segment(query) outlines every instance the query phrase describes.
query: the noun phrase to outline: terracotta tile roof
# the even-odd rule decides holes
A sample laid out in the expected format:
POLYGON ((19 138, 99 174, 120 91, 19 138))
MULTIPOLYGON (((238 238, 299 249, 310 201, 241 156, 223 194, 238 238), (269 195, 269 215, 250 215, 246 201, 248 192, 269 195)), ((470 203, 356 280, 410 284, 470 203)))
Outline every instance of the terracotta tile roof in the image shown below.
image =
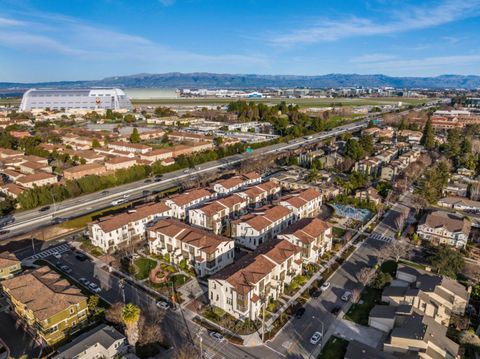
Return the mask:
POLYGON ((265 212, 263 216, 273 222, 277 221, 289 215, 292 211, 287 208, 282 206, 275 206, 268 208, 265 212))
POLYGON ((245 203, 245 200, 243 198, 236 194, 232 194, 232 195, 225 197, 217 201, 218 202, 227 207, 232 210, 234 206, 243 203, 245 203))
POLYGON ((67 173, 77 173, 86 171, 97 170, 104 170, 104 166, 101 164, 94 163, 90 164, 87 164, 75 166, 64 170, 64 174, 67 173))
POLYGON ((261 177, 258 173, 254 172, 250 172, 242 175, 248 179, 260 179, 261 177))
POLYGON ((212 193, 205 189, 201 188, 199 189, 195 189, 191 191, 183 193, 178 195, 173 196, 168 200, 170 200, 176 204, 177 206, 182 207, 196 200, 198 200, 202 198, 206 198, 211 197, 212 193))
POLYGON ((160 149, 156 149, 151 151, 144 154, 142 155, 145 156, 155 156, 164 154, 169 153, 173 153, 173 150, 169 148, 164 148, 160 149))
POLYGON ((246 194, 249 198, 254 199, 266 192, 266 191, 262 189, 258 186, 253 186, 255 187, 251 187, 242 192, 242 193, 246 194))
POLYGON ((40 172, 38 173, 27 175, 25 175, 21 177, 16 180, 17 182, 22 184, 29 183, 46 179, 54 178, 56 179, 55 175, 44 172, 40 172))
POLYGON ((235 176, 227 179, 216 182, 215 185, 220 185, 225 188, 228 189, 230 189, 243 184, 245 181, 245 179, 239 176, 235 176))
POLYGON ((256 215, 246 221, 245 222, 250 226, 259 232, 261 232, 267 227, 272 224, 272 221, 271 221, 267 219, 262 215, 256 215))
POLYGON ((264 182, 257 185, 254 187, 257 187, 263 190, 265 190, 269 192, 274 189, 280 189, 280 186, 279 186, 274 182, 270 180, 265 182, 264 182))
POLYGON ((24 162, 20 165, 22 166, 33 169, 41 169, 46 167, 49 166, 39 162, 34 162, 28 161, 26 162, 24 162))
POLYGON ((303 218, 287 228, 282 234, 289 234, 293 235, 299 239, 303 243, 308 244, 312 242, 317 238, 321 236, 331 225, 324 221, 320 219, 316 218, 303 218))
POLYGON ((3 268, 9 267, 14 265, 20 263, 20 262, 14 254, 9 252, 4 252, 0 253, 0 269, 3 268))
POLYGON ((112 165, 119 164, 129 162, 136 162, 136 160, 135 158, 121 157, 115 157, 105 162, 112 165))
POLYGON ((241 258, 211 277, 213 279, 225 280, 234 287, 235 291, 240 294, 245 295, 262 279, 274 269, 277 265, 282 263, 296 253, 302 250, 285 240, 272 240, 262 244, 253 252, 241 258))
POLYGON ((112 231, 116 230, 130 223, 138 221, 142 219, 156 214, 160 215, 169 211, 171 209, 162 202, 158 203, 148 204, 141 206, 135 208, 135 212, 125 212, 117 215, 109 216, 101 218, 92 224, 97 224, 101 228, 103 232, 108 233, 112 231))
POLYGON ((34 155, 27 155, 23 157, 26 161, 33 162, 48 163, 48 159, 46 158, 34 155))
POLYGON ((299 197, 307 201, 311 201, 319 197, 321 197, 321 192, 313 188, 310 188, 306 190, 301 192, 300 191, 299 197))
POLYGON ((2 284, 16 300, 24 304, 26 308, 32 311, 37 319, 41 321, 49 318, 73 305, 87 300, 87 297, 83 295, 77 287, 73 286, 66 280, 61 278, 59 274, 50 269, 46 266, 37 269, 10 279, 4 280, 2 284))
POLYGON ((219 201, 216 201, 208 203, 198 209, 200 210, 208 216, 212 216, 220 212, 221 211, 226 209, 219 201))
POLYGON ((18 151, 6 148, 0 148, 0 157, 7 156, 19 156, 23 155, 23 152, 18 151))
POLYGON ((187 243, 209 254, 215 253, 216 249, 223 243, 233 241, 230 239, 214 234, 213 233, 199 228, 190 226, 176 219, 169 218, 171 219, 161 219, 153 226, 149 228, 149 232, 153 232, 160 233, 168 237, 175 238, 183 243, 187 243))
POLYGON ((108 144, 109 148, 111 146, 118 146, 130 148, 139 149, 143 150, 144 149, 151 149, 151 147, 146 145, 135 143, 123 142, 119 141, 115 141, 108 144))
POLYGON ((8 183, 4 185, 0 188, 4 189, 10 193, 15 195, 17 196, 21 194, 24 190, 24 188, 14 183, 8 183))

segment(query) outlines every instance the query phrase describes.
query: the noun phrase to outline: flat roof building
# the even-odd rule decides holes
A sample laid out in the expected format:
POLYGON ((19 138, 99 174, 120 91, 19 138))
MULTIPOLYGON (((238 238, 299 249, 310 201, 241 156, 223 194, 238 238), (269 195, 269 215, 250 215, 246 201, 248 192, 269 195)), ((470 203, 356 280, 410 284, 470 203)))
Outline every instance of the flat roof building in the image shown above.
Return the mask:
POLYGON ((122 110, 131 110, 132 106, 130 101, 122 89, 115 88, 93 88, 89 89, 31 89, 24 93, 20 106, 20 111, 42 110, 47 108, 59 110, 61 109, 68 110, 82 110, 86 111, 101 110, 106 110, 108 109, 117 111, 122 110))

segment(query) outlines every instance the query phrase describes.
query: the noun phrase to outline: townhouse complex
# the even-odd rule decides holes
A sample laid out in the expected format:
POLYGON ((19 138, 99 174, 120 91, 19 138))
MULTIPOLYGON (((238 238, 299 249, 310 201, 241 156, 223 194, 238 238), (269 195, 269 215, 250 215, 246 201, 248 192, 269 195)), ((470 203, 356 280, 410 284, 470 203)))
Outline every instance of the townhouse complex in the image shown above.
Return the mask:
POLYGON ((445 244, 459 248, 465 248, 470 234, 471 222, 466 218, 456 214, 443 211, 435 211, 428 214, 420 221, 417 230, 418 235, 423 239, 438 244, 445 244))

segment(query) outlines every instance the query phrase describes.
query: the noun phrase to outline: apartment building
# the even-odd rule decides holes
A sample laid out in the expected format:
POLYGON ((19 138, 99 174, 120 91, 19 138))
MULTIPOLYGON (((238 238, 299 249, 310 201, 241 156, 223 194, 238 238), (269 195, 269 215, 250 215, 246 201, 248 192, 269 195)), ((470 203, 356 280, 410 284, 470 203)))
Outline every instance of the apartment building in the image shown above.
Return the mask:
POLYGON ((147 204, 121 214, 103 217, 88 225, 90 239, 93 245, 100 247, 104 252, 114 251, 122 247, 142 240, 146 238, 146 234, 147 226, 152 223, 155 219, 167 217, 171 217, 172 210, 162 202, 159 203, 147 204))
POLYGON ((246 213, 247 209, 247 201, 236 193, 231 195, 206 204, 198 208, 189 210, 188 215, 189 223, 195 225, 211 230, 216 234, 220 234, 224 229, 229 228, 229 221, 238 217, 246 213))
POLYGON ((79 329, 87 322, 88 314, 87 297, 81 293, 80 289, 72 285, 49 267, 45 266, 29 271, 1 282, 2 286, 10 307, 11 312, 15 314, 19 322, 34 338, 44 346, 49 346, 59 342, 67 337, 71 333, 79 329))
POLYGON ((17 257, 12 253, 4 251, 0 253, 0 280, 7 279, 12 277, 17 274, 21 272, 21 261, 17 259, 17 257))
POLYGON ((208 279, 208 297, 211 305, 218 307, 236 318, 243 320, 247 319, 254 320, 260 318, 263 304, 268 303, 270 299, 278 299, 284 292, 285 285, 291 284, 292 279, 301 274, 302 268, 301 249, 288 241, 277 239, 261 244, 255 252, 246 255, 208 279))
POLYGON ((217 193, 221 195, 226 195, 237 191, 247 186, 261 182, 261 176, 256 173, 252 172, 244 175, 235 176, 224 180, 217 181, 213 186, 213 190, 217 193))
POLYGON ((376 176, 379 174, 382 164, 382 160, 376 157, 370 157, 372 158, 367 158, 362 160, 355 163, 354 170, 361 173, 366 174, 364 175, 376 176))
POLYGON ((106 169, 104 165, 97 163, 92 163, 90 164, 80 165, 69 168, 64 170, 63 173, 65 180, 74 180, 90 175, 95 175, 99 176, 106 173, 106 169))
POLYGON ((177 157, 181 155, 189 155, 193 153, 200 152, 213 149, 215 148, 215 145, 211 142, 200 142, 196 143, 192 143, 191 145, 184 145, 182 144, 173 146, 171 148, 173 152, 173 157, 177 157))
POLYGON ((393 306, 410 305, 421 314, 431 317, 440 324, 448 326, 452 314, 463 315, 469 302, 469 291, 462 285, 456 281, 451 279, 433 274, 429 272, 402 265, 397 268, 396 280, 391 285, 385 288, 382 294, 382 302, 386 302, 393 306))
POLYGON ((313 188, 309 188, 300 192, 292 194, 284 198, 280 199, 279 204, 291 210, 296 218, 297 219, 314 216, 319 212, 322 202, 322 194, 317 190, 313 188))
POLYGON ((326 222, 317 218, 303 218, 290 226, 279 234, 277 238, 287 240, 302 249, 302 260, 307 263, 310 262, 315 263, 327 252, 331 250, 332 246, 332 227, 326 222))
POLYGON ((41 186, 54 184, 58 182, 57 176, 44 172, 39 172, 34 174, 24 175, 16 179, 16 184, 17 184, 25 188, 34 188, 35 186, 39 187, 41 186))
POLYGON ((24 161, 26 162, 23 162, 18 165, 18 169, 21 173, 26 174, 33 174, 38 172, 39 171, 50 173, 52 172, 52 167, 47 164, 42 163, 38 162, 28 161, 24 161))
POLYGON ((145 145, 136 143, 132 143, 117 141, 113 141, 115 142, 108 143, 107 147, 110 149, 117 151, 138 154, 145 154, 151 151, 152 151, 152 147, 145 145))
POLYGON ((0 148, 0 160, 6 159, 9 158, 13 158, 21 156, 23 156, 23 152, 6 148, 0 148))
POLYGON ((465 248, 470 234, 471 222, 466 218, 453 213, 442 211, 434 211, 423 218, 419 223, 417 230, 417 232, 421 239, 429 241, 435 244, 445 244, 459 248, 465 248))
POLYGON ((127 169, 132 167, 136 165, 138 161, 134 158, 120 157, 115 157, 105 162, 105 167, 107 171, 115 171, 121 169, 127 169))
POLYGON ((258 209, 256 212, 242 216, 239 220, 232 221, 231 228, 231 233, 236 242, 240 245, 250 249, 256 249, 259 245, 272 239, 279 233, 292 224, 295 220, 295 216, 292 210, 283 206, 267 206, 258 209))
POLYGON ((8 183, 6 184, 1 186, 0 188, 0 192, 4 193, 5 195, 10 196, 15 199, 25 190, 24 188, 14 183, 8 183))
POLYGON ((164 160, 173 157, 173 152, 170 148, 166 148, 164 149, 157 149, 140 155, 140 159, 151 162, 152 163, 160 160, 164 160))
POLYGON ((378 192, 374 187, 370 187, 364 190, 360 190, 355 193, 355 198, 356 198, 362 201, 368 201, 373 203, 376 205, 378 205, 382 203, 382 198, 378 192))
POLYGON ((246 199, 247 203, 250 208, 257 208, 262 206, 275 199, 280 195, 282 190, 281 186, 270 180, 265 182, 254 185, 242 191, 237 193, 241 197, 246 199))
POLYGON ((199 228, 193 227, 175 219, 161 219, 153 226, 148 229, 148 238, 150 251, 154 254, 168 256, 171 262, 177 264, 183 261, 201 277, 206 275, 210 275, 220 270, 234 261, 234 241, 230 239, 212 233, 199 228))
POLYGON ((212 136, 208 136, 186 132, 183 132, 173 131, 168 133, 167 134, 169 139, 173 141, 184 142, 182 141, 195 142, 210 142, 214 141, 212 136))
POLYGON ((173 196, 169 198, 164 201, 167 206, 172 209, 172 216, 178 219, 182 220, 187 219, 188 210, 199 205, 216 197, 216 194, 202 188, 198 188, 200 189, 195 189, 173 196))

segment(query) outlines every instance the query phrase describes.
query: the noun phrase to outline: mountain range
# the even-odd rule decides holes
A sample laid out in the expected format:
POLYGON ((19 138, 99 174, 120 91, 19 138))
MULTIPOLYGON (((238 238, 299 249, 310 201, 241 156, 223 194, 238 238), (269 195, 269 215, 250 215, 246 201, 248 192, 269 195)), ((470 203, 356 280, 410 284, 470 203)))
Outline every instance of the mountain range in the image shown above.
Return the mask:
POLYGON ((233 74, 199 73, 179 73, 145 74, 109 77, 100 80, 80 81, 70 81, 27 83, 0 82, 0 89, 22 89, 34 87, 69 88, 98 87, 102 86, 126 88, 205 88, 254 89, 275 87, 284 88, 300 87, 315 88, 330 88, 363 86, 364 87, 378 87, 448 89, 480 89, 480 76, 472 75, 442 75, 434 77, 395 77, 378 74, 367 75, 351 74, 331 74, 315 76, 285 75, 233 74))

